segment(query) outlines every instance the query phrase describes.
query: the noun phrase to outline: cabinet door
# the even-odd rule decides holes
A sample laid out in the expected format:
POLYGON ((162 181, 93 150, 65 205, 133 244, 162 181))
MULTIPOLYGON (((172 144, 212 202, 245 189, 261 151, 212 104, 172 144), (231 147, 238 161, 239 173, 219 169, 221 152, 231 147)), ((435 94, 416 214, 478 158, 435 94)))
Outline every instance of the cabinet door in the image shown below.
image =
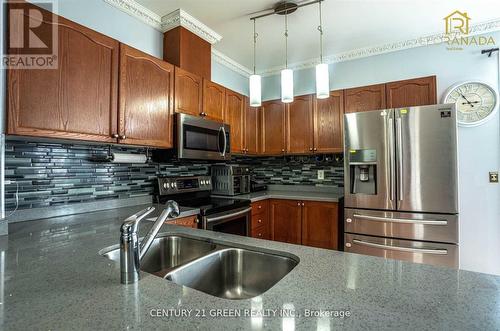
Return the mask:
POLYGON ((224 117, 225 118, 224 122, 230 126, 231 152, 234 153, 243 153, 244 145, 244 99, 242 95, 233 91, 226 89, 226 102, 224 117))
POLYGON ((270 205, 270 213, 272 229, 272 234, 273 240, 283 242, 295 244, 301 244, 302 230, 302 207, 300 201, 290 200, 271 200, 270 205))
POLYGON ((286 113, 286 153, 293 154, 307 154, 313 152, 313 95, 305 95, 301 96, 295 97, 294 101, 288 105, 286 113))
POLYGON ((380 84, 378 85, 374 85, 356 88, 349 89, 345 90, 345 113, 361 112, 375 110, 386 109, 386 103, 385 84, 380 84))
MULTIPOLYGON (((56 24, 58 31, 58 70, 8 70, 8 134, 56 138, 75 139, 104 142, 116 142, 117 126, 117 106, 119 45, 117 41, 61 17, 55 21, 55 15, 26 3, 26 8, 35 8, 44 12, 41 25, 36 30, 44 34, 51 24, 56 24)), ((25 10, 22 19, 39 21, 38 17, 29 17, 31 11, 25 10)), ((22 22, 11 22, 11 24, 22 24, 22 22)))
POLYGON ((437 104, 436 76, 431 76, 429 77, 425 77, 400 81, 388 83, 386 86, 387 102, 387 108, 393 108, 428 105, 437 104))
POLYGON ((120 143, 166 148, 172 148, 173 130, 173 122, 174 66, 128 46, 122 44, 120 56, 120 101, 119 105, 120 137, 120 143))
POLYGON ((261 107, 250 107, 247 96, 245 99, 245 150, 247 154, 253 155, 257 155, 260 151, 260 141, 259 137, 260 119, 261 107))
POLYGON ((175 66, 175 113, 183 113, 195 116, 200 116, 202 112, 202 98, 203 86, 201 77, 198 76, 175 66))
POLYGON ((331 91, 329 99, 315 99, 314 106, 314 151, 322 153, 339 153, 343 151, 343 126, 344 104, 344 92, 342 91, 331 91))
POLYGON ((184 227, 193 228, 198 228, 198 224, 199 222, 197 216, 189 216, 191 217, 186 217, 177 219, 173 221, 166 221, 165 223, 184 227))
POLYGON ((262 126, 261 135, 262 153, 266 155, 277 155, 285 153, 285 104, 281 102, 281 100, 270 101, 264 102, 262 106, 262 126))
POLYGON ((302 245, 331 249, 338 249, 338 203, 330 203, 306 201, 303 207, 302 232, 302 245))
POLYGON ((224 109, 226 93, 226 89, 222 86, 212 82, 206 79, 203 79, 203 111, 206 118, 213 120, 223 122, 224 109))

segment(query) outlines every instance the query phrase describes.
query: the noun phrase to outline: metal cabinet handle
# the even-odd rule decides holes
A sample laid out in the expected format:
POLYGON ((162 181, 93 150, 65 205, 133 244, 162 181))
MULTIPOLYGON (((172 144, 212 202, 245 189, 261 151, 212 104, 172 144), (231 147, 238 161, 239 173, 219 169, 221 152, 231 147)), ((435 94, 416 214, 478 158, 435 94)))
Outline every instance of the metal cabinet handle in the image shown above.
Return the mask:
POLYGON ((198 218, 196 218, 195 221, 196 224, 199 224, 200 222, 198 218))
POLYGON ((282 152, 285 152, 285 149, 282 149, 282 152))
POLYGON ((303 206, 305 206, 305 203, 300 204, 303 206))
POLYGON ((353 217, 359 219, 364 219, 372 221, 388 222, 393 223, 399 223, 427 225, 448 225, 448 222, 445 220, 422 219, 421 220, 417 219, 390 218, 373 216, 365 215, 354 214, 353 217))
POLYGON ((317 151, 319 149, 315 148, 314 147, 314 151, 317 151))
POLYGON ((125 140, 126 138, 126 136, 125 135, 121 135, 119 138, 122 140, 125 140))
POLYGON ((301 203, 299 202, 296 204, 299 206, 301 206, 301 203))
POLYGON ((308 149, 311 151, 313 151, 313 148, 308 149))
POLYGON ((353 243, 370 247, 379 248, 383 249, 399 251, 415 253, 429 254, 438 255, 447 255, 449 250, 445 249, 430 249, 412 248, 396 246, 386 245, 368 242, 363 241, 355 239, 354 238, 353 243))
POLYGON ((262 207, 262 205, 260 205, 259 204, 258 209, 261 209, 262 207))
POLYGON ((113 138, 118 139, 119 137, 119 135, 115 133, 110 136, 113 138))

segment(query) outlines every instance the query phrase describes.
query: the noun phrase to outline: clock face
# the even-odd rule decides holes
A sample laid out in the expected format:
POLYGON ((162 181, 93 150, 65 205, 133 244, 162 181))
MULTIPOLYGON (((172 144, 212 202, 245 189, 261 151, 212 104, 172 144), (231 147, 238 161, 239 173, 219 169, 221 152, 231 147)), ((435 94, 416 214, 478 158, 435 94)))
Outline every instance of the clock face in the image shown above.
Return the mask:
POLYGON ((447 103, 456 103, 457 117, 459 124, 466 126, 475 126, 483 123, 493 114, 496 109, 498 96, 494 89, 484 83, 478 82, 466 82, 452 87, 446 95, 444 102, 447 103))

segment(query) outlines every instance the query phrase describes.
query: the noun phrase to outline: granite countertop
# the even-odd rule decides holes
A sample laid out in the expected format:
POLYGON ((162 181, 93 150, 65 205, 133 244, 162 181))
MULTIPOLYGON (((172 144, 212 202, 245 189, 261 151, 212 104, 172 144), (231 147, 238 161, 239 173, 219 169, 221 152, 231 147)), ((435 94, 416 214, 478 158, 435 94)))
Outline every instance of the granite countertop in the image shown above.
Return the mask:
POLYGON ((337 202, 344 196, 343 188, 299 185, 269 185, 267 191, 254 192, 249 194, 239 195, 230 198, 246 199, 255 202, 270 199, 301 200, 306 201, 337 202))
MULTIPOLYGON (((98 250, 118 243, 120 225, 125 217, 147 206, 137 206, 93 213, 62 217, 47 220, 10 224, 9 236, 0 238, 0 325, 3 330, 65 330, 170 329, 183 330, 208 329, 212 330, 301 329, 430 329, 444 330, 473 329, 500 329, 500 277, 464 271, 313 248, 166 225, 162 228, 162 232, 180 233, 248 246, 285 252, 297 256, 301 261, 291 272, 272 288, 260 296, 249 300, 226 300, 175 284, 144 272, 137 284, 125 286, 120 284, 119 264, 98 255, 98 250), (233 314, 251 309, 253 316, 227 317, 214 318, 214 314, 233 314), (329 312, 347 310, 350 317, 328 317, 329 312), (185 316, 175 317, 166 316, 170 309, 185 316), (313 309, 316 316, 306 317, 313 309)), ((143 224, 141 234, 149 228, 143 224)))

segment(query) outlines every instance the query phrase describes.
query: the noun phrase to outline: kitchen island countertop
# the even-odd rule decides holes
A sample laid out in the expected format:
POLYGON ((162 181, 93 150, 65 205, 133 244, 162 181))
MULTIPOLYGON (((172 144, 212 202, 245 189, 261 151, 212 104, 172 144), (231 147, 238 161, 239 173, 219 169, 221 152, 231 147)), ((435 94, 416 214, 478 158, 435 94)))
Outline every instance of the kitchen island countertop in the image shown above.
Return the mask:
MULTIPOLYGON (((124 218, 146 207, 137 206, 37 221, 11 224, 8 237, 0 237, 0 325, 3 330, 51 329, 56 330, 83 330, 164 329, 187 330, 201 329, 216 330, 250 329, 323 330, 340 328, 349 329, 415 329, 458 330, 473 329, 492 330, 500 328, 500 277, 490 275, 326 250, 167 225, 162 228, 162 232, 178 233, 268 250, 276 250, 297 256, 301 261, 288 275, 261 296, 246 300, 228 300, 214 297, 146 273, 136 285, 120 285, 120 265, 97 254, 101 249, 118 243, 120 226, 124 218), (327 315, 341 315, 345 317, 331 317, 327 315)), ((142 235, 151 226, 144 223, 140 226, 142 235)))

